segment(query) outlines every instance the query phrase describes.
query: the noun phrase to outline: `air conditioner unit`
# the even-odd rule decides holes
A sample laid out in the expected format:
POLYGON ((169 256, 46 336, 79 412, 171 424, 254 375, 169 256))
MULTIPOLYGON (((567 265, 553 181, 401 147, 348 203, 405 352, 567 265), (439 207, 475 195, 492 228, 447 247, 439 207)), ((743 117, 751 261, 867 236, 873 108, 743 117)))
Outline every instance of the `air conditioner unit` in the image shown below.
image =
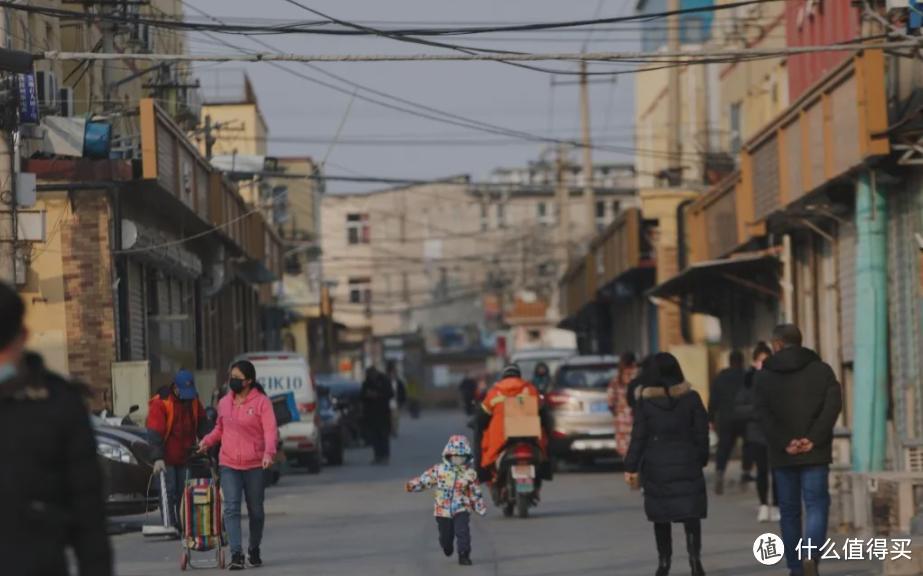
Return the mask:
POLYGON ((56 76, 53 72, 45 71, 36 71, 36 78, 37 98, 40 108, 56 110, 59 90, 56 76))
POLYGON ((58 93, 59 97, 58 107, 60 115, 66 117, 73 117, 75 113, 74 89, 70 87, 65 87, 60 89, 58 93))

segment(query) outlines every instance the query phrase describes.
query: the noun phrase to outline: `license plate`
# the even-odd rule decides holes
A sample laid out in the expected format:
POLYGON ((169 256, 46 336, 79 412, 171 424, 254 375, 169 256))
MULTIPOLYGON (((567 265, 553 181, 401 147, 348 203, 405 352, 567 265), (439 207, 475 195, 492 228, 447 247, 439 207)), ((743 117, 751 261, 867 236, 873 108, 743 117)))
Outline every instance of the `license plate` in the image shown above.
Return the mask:
POLYGON ((597 401, 590 404, 590 412, 596 414, 601 413, 605 413, 609 412, 609 407, 607 402, 603 401, 597 401))
POLYGON ((531 481, 535 476, 535 470, 534 466, 530 465, 514 465, 512 468, 512 475, 515 480, 527 480, 531 481))

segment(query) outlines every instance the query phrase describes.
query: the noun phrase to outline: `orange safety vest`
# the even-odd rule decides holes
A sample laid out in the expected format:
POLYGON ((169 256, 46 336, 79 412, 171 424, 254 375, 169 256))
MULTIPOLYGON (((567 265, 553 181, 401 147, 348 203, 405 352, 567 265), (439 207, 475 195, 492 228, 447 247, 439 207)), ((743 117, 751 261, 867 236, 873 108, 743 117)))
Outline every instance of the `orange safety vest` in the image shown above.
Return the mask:
MULTIPOLYGON (((160 400, 164 406, 166 417, 166 428, 163 440, 164 445, 170 436, 173 427, 175 415, 175 404, 176 398, 171 392, 165 400, 159 395, 152 397, 151 402, 155 400, 160 400)), ((192 405, 194 428, 198 430, 200 414, 199 401, 195 400, 192 405)))
POLYGON ((480 465, 486 468, 494 463, 502 450, 506 441, 504 427, 504 403, 507 398, 525 395, 540 398, 540 394, 532 384, 519 378, 506 378, 494 385, 486 396, 482 404, 482 409, 491 416, 490 423, 484 433, 481 444, 482 456, 480 465))

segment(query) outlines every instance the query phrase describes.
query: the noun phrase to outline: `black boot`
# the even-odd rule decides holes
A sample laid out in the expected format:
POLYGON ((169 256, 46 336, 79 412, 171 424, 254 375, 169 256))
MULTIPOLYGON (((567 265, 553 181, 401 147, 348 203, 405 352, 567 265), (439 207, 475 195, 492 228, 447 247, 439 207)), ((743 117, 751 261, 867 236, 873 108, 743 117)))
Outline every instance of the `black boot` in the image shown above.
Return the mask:
POLYGON ((658 567, 655 576, 668 576, 671 568, 672 546, 672 526, 668 523, 655 523, 654 527, 658 554, 658 567))
POLYGON ((705 572, 701 562, 701 526, 699 521, 686 523, 685 528, 690 567, 692 576, 705 576, 705 572))
POLYGON ((660 556, 659 558, 658 567, 655 576, 669 576, 671 565, 671 560, 670 556, 660 556))
POLYGON ((460 553, 458 561, 460 566, 471 566, 472 562, 470 558, 470 554, 465 553, 465 554, 460 553))

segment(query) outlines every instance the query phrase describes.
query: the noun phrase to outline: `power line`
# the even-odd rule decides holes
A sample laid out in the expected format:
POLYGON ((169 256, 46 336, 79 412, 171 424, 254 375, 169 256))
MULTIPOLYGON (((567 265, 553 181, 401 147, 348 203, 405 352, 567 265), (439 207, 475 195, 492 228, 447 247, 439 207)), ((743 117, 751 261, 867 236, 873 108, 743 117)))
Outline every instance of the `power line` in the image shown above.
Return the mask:
POLYGON ((88 60, 101 61, 129 60, 171 62, 319 62, 344 63, 367 62, 443 62, 566 61, 641 63, 646 62, 668 62, 684 66, 733 60, 738 58, 752 60, 802 54, 833 52, 858 52, 877 49, 890 50, 921 47, 922 40, 910 40, 865 44, 841 44, 798 46, 779 48, 722 49, 700 50, 693 52, 668 52, 610 51, 579 53, 568 52, 558 53, 525 53, 433 54, 429 53, 411 54, 309 54, 246 53, 211 55, 134 53, 107 53, 50 51, 40 52, 34 55, 35 60, 58 61, 88 60))
MULTIPOLYGON (((197 23, 180 20, 178 14, 176 19, 121 16, 113 13, 100 13, 21 4, 8 0, 0 0, 0 7, 33 14, 38 14, 70 20, 99 21, 123 24, 136 24, 190 31, 206 31, 220 33, 249 35, 258 34, 373 35, 381 35, 359 24, 365 29, 326 27, 323 22, 302 22, 286 23, 273 26, 214 24, 197 23)), ((673 11, 594 19, 492 26, 396 29, 379 31, 394 36, 451 36, 484 34, 502 32, 525 32, 530 31, 589 27, 594 25, 627 22, 647 22, 678 15, 705 14, 747 6, 788 0, 747 0, 732 3, 689 8, 673 11)))
MULTIPOLYGON (((346 95, 374 104, 384 108, 441 123, 494 134, 514 137, 530 141, 559 145, 563 144, 576 147, 582 147, 582 143, 574 140, 555 139, 480 121, 412 100, 391 94, 350 80, 316 65, 304 62, 301 65, 327 77, 351 87, 352 91, 323 80, 318 79, 290 68, 281 63, 269 63, 269 65, 295 77, 346 95), (373 95, 374 97, 355 92, 356 89, 373 95), (378 98, 384 98, 392 102, 383 101, 378 98)), ((268 42, 254 37, 247 37, 253 42, 279 54, 284 53, 268 42)), ((221 23, 222 21, 183 0, 183 5, 214 21, 221 23)), ((239 48, 230 43, 206 32, 205 35, 233 48, 239 48)))

